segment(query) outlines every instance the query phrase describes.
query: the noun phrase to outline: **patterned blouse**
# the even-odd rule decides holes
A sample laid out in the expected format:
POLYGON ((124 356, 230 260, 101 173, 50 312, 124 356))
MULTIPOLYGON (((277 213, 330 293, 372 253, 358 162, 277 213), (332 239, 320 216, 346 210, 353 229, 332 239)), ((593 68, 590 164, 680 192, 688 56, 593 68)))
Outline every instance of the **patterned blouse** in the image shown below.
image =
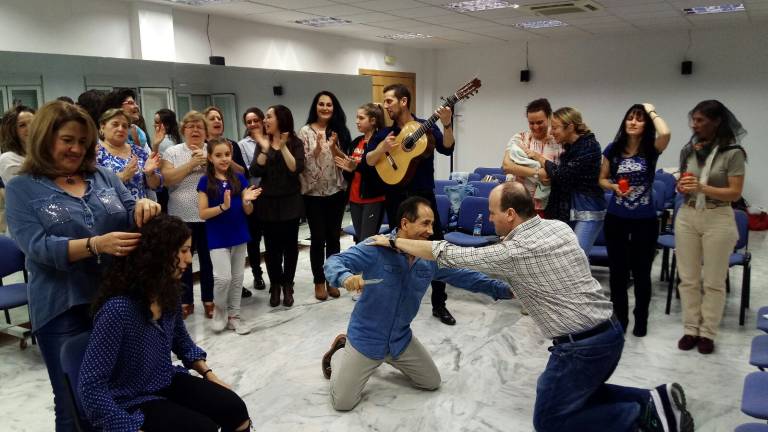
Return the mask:
POLYGON ((134 145, 126 144, 130 146, 131 152, 131 157, 124 158, 111 154, 101 142, 98 146, 97 157, 97 165, 107 168, 117 174, 125 169, 133 156, 137 156, 137 170, 133 177, 124 184, 126 186, 135 200, 147 197, 147 191, 148 187, 144 173, 144 166, 149 156, 146 151, 134 145))
MULTIPOLYGON (((301 194, 315 196, 328 196, 347 189, 347 183, 342 174, 342 170, 338 168, 335 164, 333 155, 329 149, 322 149, 316 159, 314 153, 317 144, 317 132, 308 125, 304 125, 299 131, 298 136, 303 142, 305 157, 305 164, 304 171, 300 173, 301 194)), ((321 138, 322 145, 326 147, 327 143, 324 134, 321 138)))
MULTIPOLYGON (((559 163, 560 154, 563 152, 563 146, 555 141, 553 136, 549 135, 543 140, 536 139, 530 131, 524 131, 514 135, 507 144, 507 152, 515 145, 523 149, 529 149, 541 154, 548 160, 559 163)), ((516 178, 518 182, 522 183, 529 192, 530 196, 534 197, 538 183, 527 177, 516 178)), ((535 208, 538 210, 543 210, 544 206, 540 199, 535 199, 535 208)))

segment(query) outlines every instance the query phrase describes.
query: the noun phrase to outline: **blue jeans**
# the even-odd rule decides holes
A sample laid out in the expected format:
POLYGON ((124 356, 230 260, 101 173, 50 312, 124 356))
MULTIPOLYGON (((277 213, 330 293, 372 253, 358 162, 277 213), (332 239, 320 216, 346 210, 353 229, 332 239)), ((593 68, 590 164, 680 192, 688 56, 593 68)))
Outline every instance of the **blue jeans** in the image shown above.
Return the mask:
POLYGON ((74 420, 69 409, 69 395, 64 380, 64 373, 61 366, 60 355, 62 345, 69 339, 92 329, 92 321, 89 314, 89 305, 80 305, 72 308, 50 321, 36 332, 37 341, 48 372, 53 391, 56 428, 57 432, 74 431, 74 420))
POLYGON ((588 257, 593 246, 603 227, 604 221, 602 220, 597 220, 595 221, 573 221, 570 223, 577 237, 579 245, 588 257))
POLYGON ((551 354, 545 370, 538 379, 533 421, 535 429, 539 432, 554 431, 609 431, 613 432, 634 431, 637 427, 636 423, 643 407, 650 399, 650 390, 606 384, 619 362, 624 342, 622 325, 613 317, 609 329, 591 337, 578 341, 559 344, 549 348, 551 354))

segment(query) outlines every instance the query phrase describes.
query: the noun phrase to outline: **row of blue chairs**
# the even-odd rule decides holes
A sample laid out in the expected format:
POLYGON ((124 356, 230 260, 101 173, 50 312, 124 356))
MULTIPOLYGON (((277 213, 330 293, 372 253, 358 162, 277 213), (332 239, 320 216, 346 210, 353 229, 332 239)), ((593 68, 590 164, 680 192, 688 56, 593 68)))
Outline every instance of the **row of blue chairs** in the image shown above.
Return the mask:
MULTIPOLYGON (((752 417, 768 421, 768 374, 765 370, 768 366, 768 334, 753 337, 750 356, 750 364, 758 367, 759 371, 750 373, 745 377, 742 396, 741 411, 752 417)), ((768 423, 749 423, 738 426, 734 431, 738 432, 768 432, 768 423)), ((764 332, 768 333, 768 306, 764 306, 758 311, 756 327, 764 332)))
POLYGON ((9 310, 18 307, 28 305, 27 286, 28 276, 25 267, 25 256, 15 243, 10 238, 0 234, 0 309, 4 311, 5 319, 7 325, 0 327, 0 333, 5 333, 20 339, 20 348, 23 349, 27 347, 27 337, 31 337, 33 345, 37 342, 29 329, 12 323, 9 310), (24 282, 4 285, 2 279, 22 271, 24 282))

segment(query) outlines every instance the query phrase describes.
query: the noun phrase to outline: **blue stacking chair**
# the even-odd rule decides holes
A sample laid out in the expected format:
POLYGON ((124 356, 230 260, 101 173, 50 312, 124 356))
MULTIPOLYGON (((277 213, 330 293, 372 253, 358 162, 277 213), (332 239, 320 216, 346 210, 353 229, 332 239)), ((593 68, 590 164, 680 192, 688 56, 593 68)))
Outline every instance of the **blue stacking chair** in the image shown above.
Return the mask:
MULTIPOLYGON (((6 322, 8 326, 0 327, 0 332, 5 333, 20 339, 20 348, 23 349, 27 347, 26 337, 31 335, 30 330, 20 326, 12 325, 9 310, 21 306, 28 305, 27 286, 28 276, 24 265, 25 258, 24 254, 17 246, 13 240, 0 234, 0 308, 4 311, 6 322), (21 271, 23 275, 24 282, 4 285, 1 279, 21 271)), ((33 335, 32 340, 34 345, 35 340, 33 335)))
POLYGON ((760 308, 757 315, 757 323, 756 325, 757 329, 761 330, 768 333, 768 318, 765 317, 768 315, 768 306, 763 306, 765 307, 760 308))
POLYGON ((474 172, 482 177, 486 176, 487 175, 495 175, 499 174, 503 175, 504 173, 503 169, 499 167, 479 167, 474 170, 474 172))
POLYGON ((467 182, 477 181, 481 181, 483 177, 483 176, 479 174, 472 172, 474 173, 469 173, 467 182))
POLYGON ((600 230, 600 231, 591 249, 588 257, 589 259, 590 265, 604 267, 609 267, 607 248, 605 239, 604 228, 600 230))
POLYGON ((495 232, 493 225, 489 222, 488 198, 480 197, 468 196, 462 201, 458 216, 458 231, 450 232, 445 234, 445 240, 456 245, 468 247, 479 247, 488 245, 497 241, 498 237, 494 236, 495 232), (474 224, 478 214, 482 214, 483 220, 483 226, 481 230, 481 236, 472 236, 474 224))
POLYGON ((454 180, 436 180, 434 181, 435 185, 434 191, 435 195, 446 195, 445 188, 445 187, 457 185, 459 184, 458 181, 454 180))
POLYGON ((436 195, 436 203, 441 226, 442 230, 445 231, 448 225, 449 221, 449 217, 450 201, 446 195, 436 195))
POLYGON ((472 181, 468 184, 476 189, 475 195, 473 196, 488 198, 492 189, 499 185, 497 184, 499 183, 489 182, 476 181, 472 181))
POLYGON ((744 424, 737 427, 733 432, 768 432, 768 424, 762 423, 747 423, 749 424, 744 424))
POLYGON ((90 332, 86 332, 69 339, 62 346, 60 354, 61 367, 64 373, 64 383, 67 389, 69 396, 67 401, 69 409, 75 423, 75 428, 78 432, 91 431, 91 427, 85 419, 79 392, 77 391, 78 387, 80 369, 89 340, 90 332))
POLYGON ((742 412, 752 417, 761 419, 768 420, 768 393, 768 373, 760 371, 749 374, 745 377, 741 407, 742 412))
POLYGON ((668 210, 674 208, 675 203, 676 189, 676 185, 677 181, 673 175, 662 170, 663 169, 658 169, 655 174, 655 180, 663 182, 665 186, 664 189, 664 198, 665 206, 668 210))
MULTIPOLYGON (((749 234, 748 219, 748 215, 743 210, 734 210, 737 228, 739 233, 739 239, 734 250, 729 259, 729 268, 735 266, 743 266, 740 306, 739 325, 744 325, 746 309, 749 308, 751 283, 751 254, 748 249, 749 234)), ((730 286, 730 279, 729 276, 726 282, 729 290, 730 286)))
POLYGON ((768 366, 768 335, 759 335, 752 339, 750 358, 750 364, 757 367, 762 371, 768 366))

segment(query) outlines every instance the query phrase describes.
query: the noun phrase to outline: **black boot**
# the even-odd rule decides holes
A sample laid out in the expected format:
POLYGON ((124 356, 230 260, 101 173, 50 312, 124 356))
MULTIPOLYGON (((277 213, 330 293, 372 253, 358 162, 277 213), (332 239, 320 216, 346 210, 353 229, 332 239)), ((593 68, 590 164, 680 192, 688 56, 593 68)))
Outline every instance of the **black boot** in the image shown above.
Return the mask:
POLYGON ((269 303, 271 307, 275 307, 279 305, 280 303, 280 294, 281 286, 278 284, 272 284, 270 287, 270 298, 269 303))
POLYGON ((293 295, 294 291, 294 283, 290 282, 283 285, 283 305, 287 307, 291 307, 293 305, 294 301, 293 295))

